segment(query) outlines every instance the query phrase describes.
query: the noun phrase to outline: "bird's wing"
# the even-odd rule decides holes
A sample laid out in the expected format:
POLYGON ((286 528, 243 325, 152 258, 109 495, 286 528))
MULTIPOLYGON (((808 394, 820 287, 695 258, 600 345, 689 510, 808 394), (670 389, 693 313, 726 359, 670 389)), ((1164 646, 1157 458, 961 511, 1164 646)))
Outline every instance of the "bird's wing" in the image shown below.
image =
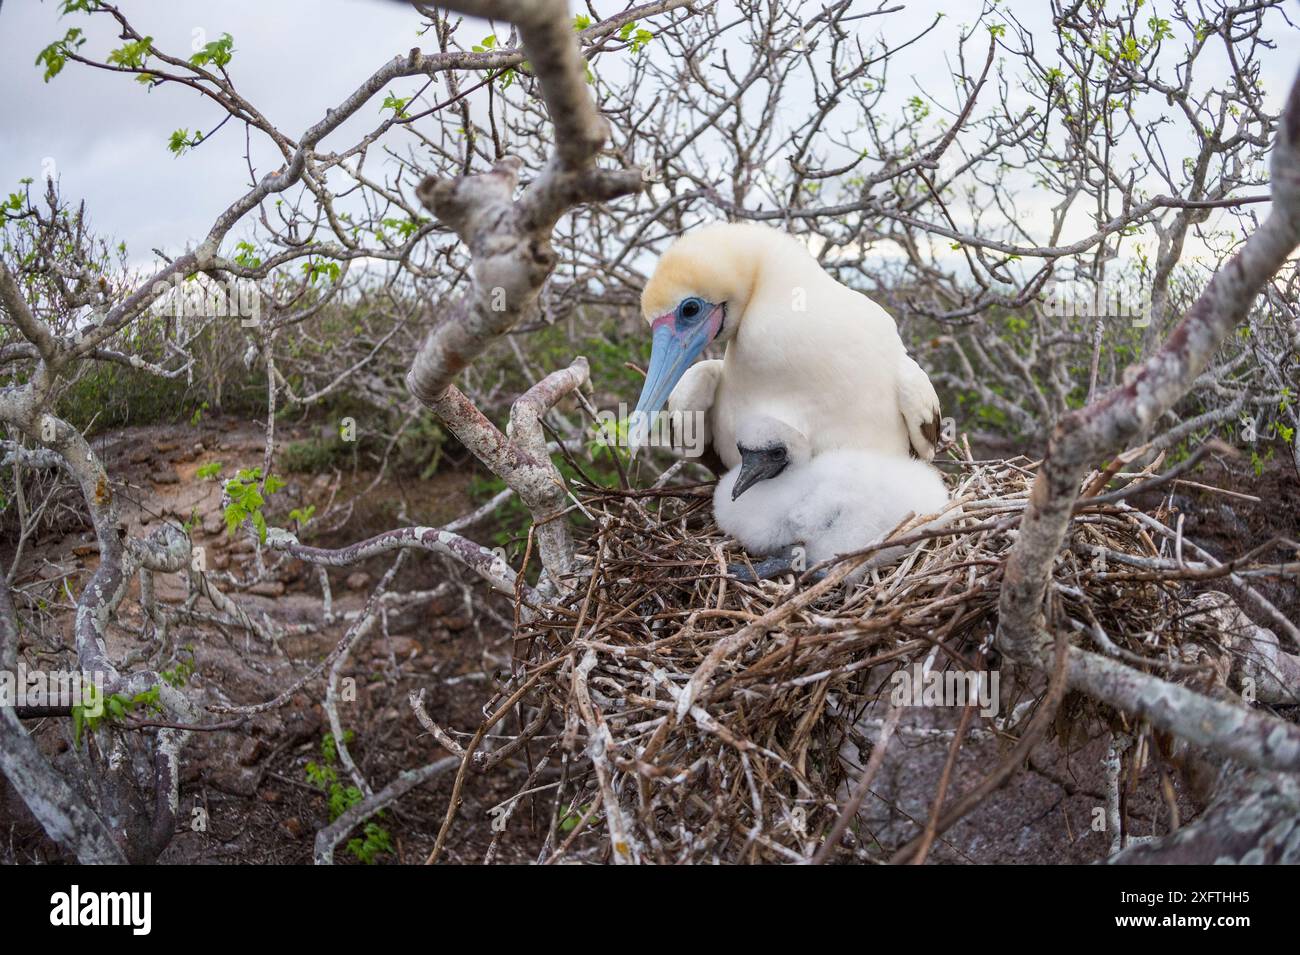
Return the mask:
POLYGON ((687 370, 669 396, 667 403, 667 410, 673 421, 674 446, 681 448, 688 446, 700 452, 706 465, 716 473, 722 473, 723 467, 712 447, 711 413, 722 374, 723 361, 719 359, 699 361, 687 370), (678 414, 693 416, 690 422, 679 420, 678 414))
POLYGON ((897 379, 897 390, 898 404, 906 425, 912 450, 916 457, 924 461, 933 460, 939 440, 941 421, 940 402, 927 373, 905 352, 901 357, 897 379))

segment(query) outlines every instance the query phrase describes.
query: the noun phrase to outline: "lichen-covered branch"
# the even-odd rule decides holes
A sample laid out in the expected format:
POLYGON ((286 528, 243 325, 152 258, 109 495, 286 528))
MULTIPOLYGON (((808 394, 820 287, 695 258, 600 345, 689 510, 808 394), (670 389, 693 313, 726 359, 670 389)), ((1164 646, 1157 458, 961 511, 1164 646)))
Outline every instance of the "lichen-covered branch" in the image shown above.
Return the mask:
MULTIPOLYGON (((46 832, 55 842, 75 855, 82 864, 126 863, 126 858, 106 824, 48 762, 20 722, 12 705, 0 705, 0 770, 46 832)), ((17 665, 18 626, 7 582, 0 575, 0 667, 11 671, 17 665)))
POLYGON ((555 130, 555 148, 545 168, 516 200, 521 160, 505 156, 489 172, 448 179, 428 177, 417 190, 421 202, 462 239, 471 253, 471 285, 425 339, 407 377, 408 387, 481 460, 518 493, 534 517, 542 561, 551 581, 561 588, 572 567, 572 547, 560 514, 565 496, 562 479, 548 458, 540 432, 539 417, 564 395, 587 381, 587 363, 581 359, 538 385, 515 405, 511 429, 524 443, 506 440, 451 382, 494 341, 515 326, 533 305, 557 261, 550 235, 560 216, 578 204, 607 201, 642 189, 644 179, 639 169, 601 169, 594 161, 609 136, 609 125, 596 108, 587 84, 585 68, 564 0, 506 3, 495 0, 464 0, 451 5, 467 14, 507 19, 516 24, 555 130))
MULTIPOLYGON (((1085 473, 1106 455, 1116 453, 1151 426, 1187 392, 1225 338, 1245 316, 1255 298, 1300 243, 1300 81, 1291 88, 1272 154, 1273 209, 1266 221, 1233 259, 1220 269, 1162 347, 1142 364, 1129 370, 1124 384, 1090 405, 1065 417, 1055 428, 1020 524, 1019 538, 1006 563, 1000 599, 999 646, 1012 659, 1042 665, 1053 624, 1046 616, 1045 601, 1052 573, 1085 473)), ((1246 761, 1281 769, 1300 769, 1300 733, 1297 728, 1207 700, 1190 699, 1196 695, 1085 651, 1074 650, 1070 660, 1070 684, 1124 709, 1135 708, 1164 729, 1246 761)))
POLYGON ((1221 767, 1219 783, 1211 803, 1198 818, 1162 839, 1129 847, 1107 861, 1111 864, 1140 865, 1209 865, 1213 864, 1292 865, 1300 863, 1300 777, 1293 774, 1251 771, 1239 766, 1221 767))
MULTIPOLYGON (((441 528, 416 526, 397 528, 340 548, 328 549, 303 545, 286 531, 275 529, 268 534, 267 544, 271 549, 285 552, 309 563, 326 566, 348 566, 377 555, 405 548, 416 548, 451 558, 475 571, 497 591, 512 597, 520 583, 515 573, 498 553, 481 546, 453 532, 441 528)), ((527 584, 522 583, 523 593, 526 601, 535 602, 539 598, 527 584)))

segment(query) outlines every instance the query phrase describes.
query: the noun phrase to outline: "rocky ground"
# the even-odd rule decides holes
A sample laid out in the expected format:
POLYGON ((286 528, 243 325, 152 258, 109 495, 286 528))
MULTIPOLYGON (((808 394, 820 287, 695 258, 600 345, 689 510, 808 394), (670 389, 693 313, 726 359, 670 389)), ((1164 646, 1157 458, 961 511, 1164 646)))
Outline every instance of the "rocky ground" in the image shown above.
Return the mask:
MULTIPOLYGON (((309 862, 316 831, 330 821, 326 792, 308 779, 307 763, 323 764, 322 739, 330 730, 320 703, 324 690, 317 679, 282 708, 256 717, 238 730, 196 735, 185 752, 181 816, 201 806, 208 819, 207 832, 181 831, 162 862, 309 862)), ((379 789, 395 774, 447 754, 418 727, 407 701, 410 690, 424 688, 427 710, 442 726, 475 730, 491 671, 508 664, 509 642, 500 624, 456 590, 413 611, 389 616, 387 634, 370 638, 345 675, 356 679, 357 701, 339 704, 354 759, 362 773, 379 789)), ((221 419, 190 427, 134 428, 94 442, 105 460, 132 534, 146 534, 161 521, 189 523, 211 571, 245 577, 256 559, 250 539, 228 536, 221 513, 219 481, 195 477, 199 467, 220 460, 223 477, 262 463, 262 433, 256 426, 221 419)), ((284 637, 278 648, 244 633, 207 625, 181 625, 173 636, 177 660, 192 658, 195 668, 189 687, 203 703, 255 704, 273 698, 303 677, 334 647, 346 629, 342 623, 284 637)), ((343 523, 309 539, 322 546, 341 544, 398 524, 403 511, 419 522, 444 522, 471 509, 467 474, 450 472, 425 483, 394 479, 360 496, 351 507, 337 506, 368 486, 373 474, 292 474, 268 510, 273 522, 292 508, 315 502, 323 524, 343 523), (324 513, 332 494, 335 512, 324 513)), ((70 643, 71 600, 98 564, 93 533, 69 512, 67 521, 27 545, 15 587, 46 600, 45 646, 27 648, 37 653, 70 643)), ((222 587, 257 619, 264 614, 282 628, 320 624, 323 594, 314 569, 292 560, 269 578, 246 588, 222 587)), ((450 793, 450 777, 409 795, 385 820, 394 851, 380 860, 416 862, 428 851, 450 793)), ((0 779, 0 829, 8 861, 54 861, 60 854, 42 836, 20 802, 0 779)), ((496 800, 497 780, 473 780, 468 785, 463 812, 472 823, 456 831, 448 847, 449 860, 473 860, 487 844, 486 827, 474 824, 496 800)), ((384 559, 329 572, 335 614, 358 610, 389 562, 384 559)), ((120 655, 141 645, 138 579, 122 604, 121 624, 110 631, 111 649, 120 655)), ((428 590, 447 577, 447 568, 426 555, 408 562, 395 589, 428 590)), ((67 727, 48 721, 33 728, 52 754, 68 750, 67 727)), ((163 604, 178 605, 186 595, 181 575, 157 575, 157 596, 163 604)), ((315 428, 289 429, 283 439, 310 438, 315 428)), ((5 545, 0 554, 8 562, 13 548, 5 545)), ((489 599, 475 588, 475 601, 489 599)))

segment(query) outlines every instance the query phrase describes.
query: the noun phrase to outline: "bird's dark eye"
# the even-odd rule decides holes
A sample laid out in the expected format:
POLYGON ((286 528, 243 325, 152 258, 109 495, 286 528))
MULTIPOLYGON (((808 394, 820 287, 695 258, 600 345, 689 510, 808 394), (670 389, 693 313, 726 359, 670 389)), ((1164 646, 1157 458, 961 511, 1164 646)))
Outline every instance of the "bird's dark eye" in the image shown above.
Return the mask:
POLYGON ((705 303, 699 298, 692 297, 684 300, 679 304, 678 311, 679 318, 686 320, 693 320, 699 317, 703 313, 705 303))
POLYGON ((783 446, 778 446, 770 452, 773 458, 778 461, 785 460, 787 456, 787 449, 783 446))

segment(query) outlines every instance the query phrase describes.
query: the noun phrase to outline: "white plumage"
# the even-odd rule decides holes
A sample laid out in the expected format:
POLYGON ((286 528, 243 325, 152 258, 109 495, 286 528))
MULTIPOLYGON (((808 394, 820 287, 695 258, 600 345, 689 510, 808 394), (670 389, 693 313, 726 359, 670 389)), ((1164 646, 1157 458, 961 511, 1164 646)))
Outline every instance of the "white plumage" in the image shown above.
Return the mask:
MULTIPOLYGON (((688 368, 668 398, 667 409, 671 421, 679 421, 684 414, 699 414, 695 438, 701 450, 705 452, 713 445, 712 415, 711 411, 717 386, 721 379, 723 362, 719 360, 704 360, 696 363, 688 368)), ((675 435, 675 445, 681 447, 684 443, 675 435)))
POLYGON ((869 298, 834 281, 799 241, 775 229, 757 225, 721 224, 698 229, 674 243, 661 258, 642 296, 642 310, 655 335, 654 353, 637 411, 654 414, 667 400, 670 410, 703 411, 714 449, 729 468, 739 464, 735 436, 739 419, 763 404, 778 409, 780 418, 809 436, 812 455, 847 447, 930 461, 939 437, 939 401, 927 375, 906 352, 892 317, 869 298), (691 362, 711 341, 726 342, 725 358, 692 366, 691 362))
MULTIPOLYGON (((794 545, 803 545, 806 567, 835 556, 859 550, 895 528, 909 514, 920 516, 935 514, 948 505, 949 495, 939 472, 924 462, 891 454, 860 450, 834 450, 811 457, 809 439, 798 429, 764 414, 743 419, 737 438, 746 458, 785 451, 786 465, 773 477, 752 482, 733 500, 733 492, 743 468, 732 468, 718 483, 714 497, 714 516, 720 528, 739 542, 751 556, 777 555, 794 545)), ((879 555, 873 564, 895 560, 905 549, 896 547, 879 555)))

